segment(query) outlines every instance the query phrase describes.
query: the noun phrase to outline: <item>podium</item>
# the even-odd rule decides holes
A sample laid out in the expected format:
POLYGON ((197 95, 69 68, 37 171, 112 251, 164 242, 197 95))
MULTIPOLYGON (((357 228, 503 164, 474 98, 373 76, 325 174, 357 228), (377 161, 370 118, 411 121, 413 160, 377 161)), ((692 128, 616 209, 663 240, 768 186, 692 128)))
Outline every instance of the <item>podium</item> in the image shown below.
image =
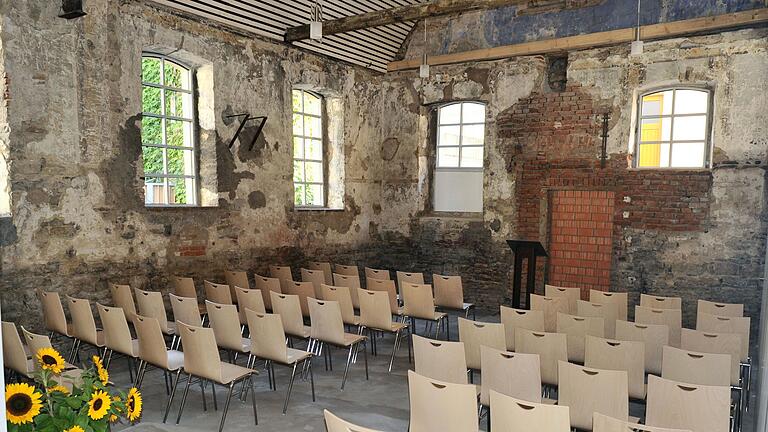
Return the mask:
POLYGON ((528 268, 527 275, 525 308, 530 309, 530 294, 535 291, 536 257, 547 257, 548 255, 541 243, 539 241, 521 240, 507 240, 508 245, 512 250, 514 254, 514 263, 512 303, 512 307, 516 308, 520 308, 520 298, 522 282, 522 269, 523 259, 527 259, 528 268))

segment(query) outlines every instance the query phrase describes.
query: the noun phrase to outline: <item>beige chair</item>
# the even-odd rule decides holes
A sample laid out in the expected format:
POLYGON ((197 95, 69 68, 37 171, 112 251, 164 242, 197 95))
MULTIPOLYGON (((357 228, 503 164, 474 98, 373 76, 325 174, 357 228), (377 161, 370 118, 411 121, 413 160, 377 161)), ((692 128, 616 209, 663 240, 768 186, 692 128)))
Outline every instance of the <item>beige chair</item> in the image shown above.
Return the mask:
POLYGON ((113 302, 115 306, 123 310, 125 316, 128 322, 132 323, 134 318, 137 314, 136 308, 132 291, 129 285, 110 284, 110 290, 113 302))
POLYGON ((204 288, 206 301, 210 301, 219 304, 227 304, 229 305, 233 304, 233 296, 229 285, 214 283, 204 279, 204 288))
POLYGON ((482 345, 481 350, 482 376, 480 402, 486 408, 490 405, 489 393, 494 391, 518 399, 530 402, 541 403, 541 385, 540 362, 538 354, 514 353, 495 349, 482 345))
POLYGON ((726 386, 731 387, 731 357, 727 354, 702 353, 666 346, 663 351, 662 378, 697 385, 726 386))
POLYGON ((269 268, 270 277, 275 278, 280 280, 281 288, 284 293, 286 291, 287 283, 293 281, 293 276, 291 268, 287 266, 280 266, 270 265, 269 268))
POLYGON ((47 292, 37 288, 36 293, 41 303, 42 307, 44 326, 46 330, 50 332, 49 338, 58 335, 68 338, 72 338, 72 329, 66 318, 60 296, 57 292, 47 292))
POLYGON ((344 349, 348 349, 348 354, 341 386, 342 391, 345 385, 350 365, 354 354, 361 345, 364 352, 366 380, 368 380, 368 367, 366 342, 367 338, 361 335, 345 333, 341 312, 338 302, 330 301, 323 301, 311 298, 308 301, 310 312, 311 326, 310 351, 317 355, 322 355, 325 345, 333 346, 344 349))
POLYGON ((234 363, 238 354, 246 354, 250 352, 251 348, 251 340, 247 338, 243 338, 237 307, 231 304, 219 304, 206 300, 206 306, 210 323, 210 327, 213 329, 217 344, 219 348, 229 351, 230 355, 230 361, 234 363), (234 358, 231 357, 234 353, 234 358))
POLYGON ((177 350, 170 350, 166 348, 164 338, 157 319, 138 315, 134 323, 138 339, 140 361, 136 385, 139 389, 149 366, 162 370, 166 373, 175 374, 171 387, 171 391, 166 406, 163 419, 163 423, 165 423, 170 410, 171 405, 176 392, 180 374, 184 365, 184 353, 177 350))
MULTIPOLYGON (((371 333, 374 331, 380 331, 395 334, 395 339, 389 365, 389 372, 391 372, 396 352, 400 345, 402 338, 411 336, 409 327, 406 323, 396 322, 392 321, 392 314, 390 311, 389 297, 388 293, 381 291, 371 291, 358 288, 358 296, 360 300, 360 334, 364 334, 365 330, 368 330, 369 336, 374 354, 375 356, 377 349, 375 336, 371 333)), ((408 340, 409 363, 411 359, 411 344, 408 340)))
POLYGON ((464 343, 460 342, 451 342, 434 340, 414 335, 413 338, 413 348, 416 374, 417 373, 426 377, 442 381, 459 384, 468 384, 468 372, 465 353, 464 343))
POLYGON ((341 419, 326 409, 324 411, 324 418, 327 432, 380 432, 375 430, 359 426, 341 419))
POLYGON ((237 270, 239 271, 224 271, 224 274, 226 283, 230 288, 230 296, 233 302, 237 303, 237 300, 235 288, 238 287, 246 289, 250 289, 250 284, 247 272, 237 270))
MULTIPOLYGON (((343 321, 345 325, 354 326, 360 326, 360 316, 355 315, 351 297, 350 288, 343 286, 340 287, 321 284, 321 294, 320 298, 338 303, 340 307, 343 321)), ((356 288, 357 290, 361 288, 356 288)))
POLYGON ((567 362, 567 335, 556 333, 537 332, 518 328, 515 333, 516 343, 515 341, 516 352, 532 354, 538 354, 540 358, 540 370, 542 383, 547 385, 554 386, 558 386, 558 362, 567 362))
POLYGON ((319 270, 323 272, 324 276, 324 283, 328 285, 333 285, 333 280, 332 275, 333 273, 331 264, 328 262, 308 262, 306 267, 310 270, 319 270))
POLYGON ((506 350, 515 352, 515 331, 517 328, 531 330, 539 332, 544 332, 544 312, 540 310, 526 310, 500 306, 500 319, 505 328, 506 350))
POLYGON ((617 312, 616 319, 627 320, 628 304, 628 293, 624 292, 610 292, 591 289, 590 292, 590 302, 604 304, 615 305, 617 312))
POLYGON ((645 294, 640 294, 640 306, 652 308, 657 309, 682 309, 682 299, 679 297, 669 297, 657 296, 645 294))
POLYGON ((97 303, 97 307, 100 319, 102 324, 106 349, 105 354, 104 366, 109 369, 113 353, 121 354, 127 358, 129 375, 131 382, 134 382, 133 375, 134 362, 138 359, 139 351, 138 340, 132 338, 125 315, 122 309, 115 307, 107 307, 97 303))
POLYGON ((417 284, 421 285, 425 284, 423 274, 421 273, 416 273, 396 271, 396 275, 397 285, 400 295, 402 296, 403 283, 417 284))
POLYGON ((570 410, 568 406, 562 406, 537 403, 508 396, 492 390, 490 394, 490 402, 491 410, 489 432, 492 426, 493 430, 509 431, 552 432, 570 432, 570 410))
POLYGON ((573 315, 558 313, 557 322, 557 333, 565 334, 567 337, 568 360, 576 363, 584 363, 585 359, 585 339, 587 336, 604 337, 605 326, 602 318, 598 317, 584 317, 573 315))
POLYGON ((300 270, 302 282, 308 282, 312 283, 314 290, 314 298, 322 299, 323 290, 322 289, 322 285, 325 284, 325 275, 322 270, 313 270, 302 268, 300 270))
POLYGON ((409 370, 408 379, 410 410, 409 432, 478 432, 478 427, 476 401, 477 395, 475 386, 441 381, 421 375, 409 370))
POLYGON ((283 415, 286 412, 298 366, 306 367, 310 377, 313 403, 315 401, 314 382, 311 366, 312 356, 310 352, 287 347, 285 342, 286 337, 280 315, 261 313, 248 309, 246 313, 248 326, 251 332, 251 350, 247 364, 249 368, 254 368, 256 358, 265 360, 271 389, 277 390, 274 369, 274 363, 292 368, 291 376, 283 408, 283 415))
POLYGON ((730 388, 726 386, 704 386, 678 382, 658 377, 650 374, 648 380, 648 391, 645 424, 653 427, 676 428, 688 430, 694 432, 728 432, 730 428, 730 388))
POLYGON ((698 300, 697 305, 697 315, 704 314, 731 317, 744 317, 744 304, 738 304, 713 302, 705 300, 698 300))
POLYGON ((189 297, 183 297, 172 294, 169 294, 169 299, 175 322, 182 322, 189 325, 196 326, 202 326, 202 319, 196 299, 189 297))
POLYGON ((289 294, 298 296, 303 317, 309 317, 308 298, 315 298, 314 284, 310 282, 286 281, 284 287, 284 291, 289 294))
POLYGON ((334 264, 334 273, 349 276, 357 276, 359 279, 359 268, 355 265, 348 265, 334 264))
POLYGON ((611 370, 626 371, 628 379, 628 389, 629 397, 638 400, 644 400, 646 396, 644 365, 644 343, 637 341, 624 341, 590 336, 586 336, 585 359, 584 365, 589 368, 611 370))
MULTIPOLYGON (((26 347, 31 355, 31 362, 34 369, 39 371, 40 367, 39 363, 36 358, 36 354, 41 349, 48 348, 52 348, 51 340, 48 336, 29 332, 22 325, 21 329, 26 343, 26 347)), ((64 369, 59 378, 53 378, 57 383, 62 385, 71 392, 73 386, 82 386, 82 381, 81 377, 83 370, 76 367, 69 362, 65 362, 64 369)), ((2 339, 5 343, 5 332, 2 339)), ((11 339, 13 339, 13 335, 11 332, 11 339)), ((3 325, 7 324, 4 321, 3 325)), ((18 350, 18 346, 15 348, 18 350)))
POLYGON ((254 276, 255 284, 255 288, 261 291, 263 298, 263 302, 266 310, 271 311, 273 310, 271 300, 271 291, 280 294, 282 293, 280 280, 276 278, 266 277, 256 274, 254 276))
POLYGON ((620 420, 598 413, 594 413, 593 418, 593 432, 691 432, 690 430, 662 428, 643 425, 632 422, 620 420))
POLYGON ((391 280, 390 270, 368 268, 370 267, 365 267, 364 272, 365 270, 365 275, 366 279, 391 280))
POLYGON ((260 290, 256 289, 247 289, 239 287, 236 287, 235 292, 237 300, 238 313, 241 326, 247 325, 246 310, 252 310, 255 312, 263 314, 267 312, 263 300, 263 296, 260 290))
POLYGON ((712 315, 703 312, 697 315, 697 330, 712 333, 733 333, 741 335, 741 361, 744 362, 748 361, 750 338, 750 317, 729 317, 712 315))
POLYGON ((625 421, 629 421, 628 386, 627 372, 622 371, 595 369, 581 366, 561 361, 558 365, 560 383, 558 389, 558 404, 568 406, 570 410, 571 427, 587 431, 592 430, 592 417, 595 412, 625 421))
POLYGON ((663 309, 649 308, 641 306, 635 306, 635 322, 638 324, 655 324, 666 325, 669 330, 669 346, 680 347, 681 332, 682 326, 682 314, 681 310, 669 309, 663 309))
POLYGON ((167 314, 161 292, 153 292, 140 290, 135 288, 136 297, 139 314, 143 316, 157 319, 163 334, 172 338, 170 347, 175 349, 178 342, 175 322, 169 322, 167 319, 167 314))
POLYGON ((359 309, 360 306, 357 291, 361 286, 360 280, 358 275, 346 275, 335 273, 333 275, 334 284, 332 285, 340 287, 345 287, 349 288, 352 304, 355 309, 359 309))
POLYGON ((616 325, 616 339, 626 341, 636 341, 643 342, 644 346, 645 364, 645 372, 653 374, 660 375, 662 368, 662 350, 664 346, 668 345, 669 335, 669 330, 668 326, 661 324, 639 324, 627 321, 617 320, 616 325))
POLYGON ((731 385, 736 386, 740 385, 741 337, 739 334, 731 333, 711 333, 688 329, 682 329, 681 340, 681 349, 686 350, 703 353, 726 354, 730 356, 731 360, 731 385))
POLYGON ((289 337, 289 345, 291 342, 291 337, 296 337, 302 339, 309 339, 311 334, 310 327, 304 325, 302 310, 301 310, 299 297, 295 295, 283 294, 274 292, 270 292, 272 306, 274 314, 278 314, 281 318, 285 332, 289 337))
POLYGON ((582 300, 582 294, 581 296, 582 289, 578 287, 564 287, 545 284, 545 297, 563 297, 567 299, 569 311, 567 313, 572 315, 576 314, 576 304, 578 300, 582 300))
POLYGON ((577 315, 584 317, 595 317, 602 318, 604 323, 604 336, 610 338, 615 338, 615 328, 618 308, 615 304, 605 303, 598 303, 579 300, 577 303, 577 315))
POLYGON ((407 282, 403 282, 401 289, 404 304, 403 309, 403 315, 411 320, 411 328, 415 332, 415 320, 418 319, 424 320, 431 324, 435 322, 435 337, 437 338, 440 333, 441 324, 445 322, 447 327, 447 314, 445 313, 436 311, 432 294, 432 289, 430 285, 424 285, 407 282))
POLYGON ((561 297, 548 297, 535 294, 531 294, 530 299, 530 309, 542 311, 544 314, 544 327, 546 332, 556 332, 557 316, 558 313, 569 313, 568 299, 561 297))
POLYGON ((503 351, 506 347, 504 325, 499 323, 478 322, 459 317, 458 321, 459 341, 464 342, 466 360, 467 366, 470 371, 470 381, 472 381, 474 370, 481 370, 481 347, 488 347, 503 351))
POLYGON ((94 347, 101 355, 101 351, 105 346, 105 340, 103 330, 97 329, 90 303, 87 299, 74 298, 67 296, 67 303, 72 319, 73 336, 76 340, 69 360, 72 364, 75 359, 79 357, 79 353, 82 343, 94 347))
POLYGON ((258 426, 258 421, 255 396, 253 389, 252 375, 258 372, 230 363, 222 362, 219 357, 216 338, 213 329, 189 326, 183 323, 179 323, 179 331, 184 349, 184 363, 183 370, 188 376, 186 385, 176 423, 178 425, 181 418, 188 394, 190 385, 193 377, 216 384, 227 386, 229 390, 225 403, 219 428, 219 432, 223 429, 235 384, 241 382, 248 385, 253 395, 252 403, 255 423, 258 426))
POLYGON ((398 302, 397 288, 394 281, 389 279, 376 279, 368 277, 366 281, 366 290, 386 292, 388 295, 391 314, 402 318, 403 311, 398 302))
POLYGON ((474 313, 475 304, 464 302, 464 294, 461 276, 448 276, 433 274, 434 296, 435 305, 439 308, 446 310, 451 310, 463 312, 465 317, 469 317, 469 312, 473 310, 473 319, 477 318, 474 313))
POLYGON ((24 345, 21 339, 14 323, 2 321, 3 366, 18 374, 21 378, 31 379, 36 368, 35 364, 37 361, 35 357, 29 358, 24 345))
POLYGON ((172 292, 176 295, 182 297, 188 297, 197 299, 198 297, 195 285, 193 278, 187 277, 172 276, 171 278, 172 292))

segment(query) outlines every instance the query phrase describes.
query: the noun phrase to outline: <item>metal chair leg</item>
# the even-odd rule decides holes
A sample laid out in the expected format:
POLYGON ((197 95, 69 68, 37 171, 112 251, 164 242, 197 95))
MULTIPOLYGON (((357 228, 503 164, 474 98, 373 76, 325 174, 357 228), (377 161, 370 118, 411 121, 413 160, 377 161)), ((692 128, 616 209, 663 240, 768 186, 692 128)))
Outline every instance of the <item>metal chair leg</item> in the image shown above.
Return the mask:
POLYGON ((295 377, 298 364, 299 363, 294 363, 292 370, 291 377, 288 386, 286 397, 284 404, 283 411, 284 416, 286 413, 288 404, 292 389, 295 377))
POLYGON ((175 375, 175 378, 172 386, 171 393, 168 400, 163 419, 163 423, 167 423, 166 422, 172 403, 180 377, 181 369, 178 369, 175 375))
POLYGON ((201 394, 203 406, 203 410, 207 412, 207 405, 205 393, 205 385, 204 381, 201 377, 199 380, 201 390, 201 394))
MULTIPOLYGON (((345 389, 344 388, 348 373, 352 357, 353 349, 354 349, 354 345, 350 345, 345 368, 341 386, 341 390, 345 389)), ((367 358, 367 352, 366 354, 366 360, 367 358)))
MULTIPOLYGON (((364 346, 363 353, 364 351, 364 361, 366 377, 366 380, 369 380, 368 360, 367 353, 367 348, 366 350, 364 346)), ((361 342, 364 344, 367 342, 361 342)))
POLYGON ((189 374, 187 374, 187 384, 186 384, 178 414, 176 422, 176 425, 178 425, 180 421, 186 401, 188 394, 190 385, 192 380, 192 376, 189 374))
POLYGON ((215 389, 215 383, 212 381, 210 381, 212 390, 212 395, 213 399, 214 409, 216 411, 218 410, 217 403, 217 399, 215 389))
POLYGON ((309 365, 308 367, 310 380, 312 396, 312 401, 314 402, 316 401, 315 394, 315 386, 313 374, 312 369, 312 359, 310 356, 309 358, 305 360, 305 362, 309 361, 309 365))
MULTIPOLYGON (((235 382, 234 381, 230 383, 228 393, 224 407, 222 416, 219 428, 219 432, 221 432, 223 429, 227 414, 230 402, 234 387, 235 382)), ((213 382, 212 385, 214 385, 213 382)))
POLYGON ((137 374, 135 385, 137 389, 140 389, 143 381, 144 375, 146 372, 147 364, 145 361, 141 360, 139 366, 139 370, 137 374))
POLYGON ((253 375, 252 375, 248 377, 249 385, 252 395, 252 403, 253 411, 254 415, 255 425, 258 425, 257 404, 256 403, 256 395, 255 391, 253 387, 253 381, 252 379, 253 375))
POLYGON ((396 352, 398 348, 401 335, 401 330, 398 330, 395 334, 395 341, 394 341, 392 353, 389 365, 388 373, 392 371, 393 364, 396 352))

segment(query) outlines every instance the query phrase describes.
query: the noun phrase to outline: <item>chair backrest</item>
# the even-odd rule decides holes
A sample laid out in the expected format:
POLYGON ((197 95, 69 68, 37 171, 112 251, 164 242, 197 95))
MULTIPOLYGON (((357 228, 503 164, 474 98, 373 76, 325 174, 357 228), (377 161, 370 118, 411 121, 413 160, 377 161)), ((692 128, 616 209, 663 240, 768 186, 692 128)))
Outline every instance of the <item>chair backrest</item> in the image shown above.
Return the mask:
POLYGON ((179 334, 184 348, 184 371, 189 374, 199 377, 217 382, 222 382, 221 363, 216 337, 212 328, 189 326, 183 323, 178 323, 179 334))
POLYGON ((276 314, 272 314, 260 313, 249 309, 245 311, 252 341, 251 346, 251 354, 262 359, 276 361, 282 363, 287 363, 288 359, 286 343, 286 337, 281 317, 276 314))
POLYGON ((485 346, 504 351, 506 349, 505 334, 503 323, 496 323, 478 322, 459 317, 458 322, 459 340, 464 343, 467 368, 481 370, 481 347, 485 346))
POLYGON ((615 326, 616 324, 618 307, 614 304, 606 303, 598 303, 579 300, 577 303, 577 315, 584 317, 596 317, 603 318, 604 326, 604 337, 615 338, 615 326))
POLYGON ((247 272, 243 271, 230 271, 226 270, 228 271, 224 271, 225 280, 227 284, 230 288, 230 296, 233 301, 237 302, 235 287, 239 287, 247 289, 251 288, 247 272))
POLYGON ((331 265, 329 262, 307 262, 307 268, 311 270, 319 270, 323 272, 324 276, 324 283, 329 285, 333 285, 332 273, 333 273, 331 265))
POLYGON ((37 288, 36 291, 38 297, 42 305, 44 322, 45 329, 62 335, 69 335, 66 318, 60 296, 57 292, 47 292, 37 288))
POLYGON ((29 376, 32 371, 29 367, 30 365, 28 361, 24 346, 14 323, 2 321, 2 333, 3 359, 4 367, 11 369, 25 376, 29 376))
POLYGON ((320 341, 338 345, 344 345, 345 338, 344 325, 339 304, 338 302, 332 301, 319 300, 312 298, 308 298, 308 304, 310 313, 311 327, 311 337, 320 341))
POLYGON ((388 331, 392 329, 392 314, 390 310, 389 297, 387 293, 382 291, 375 291, 358 288, 358 295, 360 302, 360 324, 368 328, 386 330, 388 331))
POLYGON ((738 385, 740 374, 741 348, 741 335, 734 333, 712 333, 688 329, 683 328, 681 336, 681 349, 704 353, 726 354, 730 356, 731 360, 731 385, 738 385))
POLYGON ((417 284, 404 281, 401 287, 401 292, 403 300, 403 314, 410 317, 425 319, 434 320, 435 314, 435 309, 434 300, 432 294, 432 286, 424 284, 417 284))
POLYGON ((359 308, 359 300, 357 294, 357 289, 361 287, 361 283, 358 275, 345 275, 337 273, 334 273, 333 276, 334 283, 333 284, 334 286, 345 287, 349 288, 352 303, 354 308, 359 308))
POLYGON ((312 283, 314 290, 314 298, 322 299, 323 290, 322 289, 322 285, 325 284, 325 275, 322 270, 313 270, 302 268, 300 270, 302 282, 308 282, 312 283))
POLYGON ((408 379, 410 410, 409 432, 478 432, 478 427, 476 404, 476 389, 474 385, 445 382, 424 376, 409 370, 408 379))
POLYGON ((229 285, 214 283, 204 279, 205 298, 208 301, 219 304, 233 304, 232 298, 233 299, 231 290, 229 285))
POLYGON ((334 264, 334 273, 343 275, 352 276, 357 276, 359 279, 359 268, 355 265, 350 265, 334 264))
POLYGON ((134 352, 133 341, 126 317, 122 309, 117 307, 108 307, 97 303, 97 307, 104 333, 104 340, 106 347, 116 352, 132 356, 139 354, 134 352))
POLYGON ((463 291, 462 280, 460 276, 448 276, 433 274, 434 295, 435 306, 461 310, 464 306, 464 295, 463 291))
POLYGON ((581 316, 558 313, 557 322, 557 333, 566 334, 567 340, 568 360, 577 363, 583 363, 585 352, 585 340, 586 336, 604 337, 604 322, 603 318, 597 317, 581 317, 581 316))
POLYGON ((356 325, 356 317, 354 313, 354 307, 352 303, 350 288, 343 286, 340 287, 321 284, 322 295, 321 298, 326 300, 338 302, 340 308, 343 322, 349 325, 356 325))
POLYGON ((421 284, 425 284, 423 274, 414 272, 406 272, 396 271, 396 275, 397 285, 400 293, 402 296, 402 287, 403 283, 421 284))
POLYGON ((379 432, 372 429, 362 427, 346 421, 336 416, 326 409, 324 411, 324 416, 326 427, 327 432, 379 432))
POLYGON ((397 314, 399 307, 397 297, 397 289, 393 280, 385 279, 378 279, 367 277, 366 282, 366 289, 372 291, 380 291, 387 292, 390 306, 390 312, 393 314, 397 314))
POLYGON ((692 432, 689 430, 664 428, 641 425, 635 422, 619 420, 599 413, 594 413, 593 418, 593 432, 692 432))
POLYGON ((704 353, 685 350, 669 346, 665 346, 663 350, 662 377, 670 380, 700 385, 731 386, 731 359, 729 354, 704 353))
POLYGON ((249 309, 259 313, 266 313, 265 306, 263 300, 263 296, 260 290, 256 289, 247 289, 236 286, 235 290, 237 301, 239 319, 241 325, 247 325, 247 319, 245 311, 249 309))
POLYGON ((701 299, 697 301, 697 315, 703 313, 712 315, 732 317, 744 317, 744 304, 726 303, 714 302, 701 299))
POLYGON ((568 299, 561 297, 550 297, 533 294, 530 295, 530 309, 542 311, 544 314, 544 327, 546 332, 556 332, 557 313, 569 313, 568 299))
POLYGON ((462 384, 468 383, 467 369, 464 344, 463 342, 454 342, 428 339, 417 335, 413 335, 413 347, 414 353, 415 371, 423 376, 447 382, 462 384))
POLYGON ((515 351, 515 330, 518 328, 541 332, 545 332, 544 323, 544 312, 540 310, 526 310, 500 306, 500 322, 504 325, 505 331, 506 349, 509 351, 515 351))
POLYGON ((283 292, 285 292, 287 286, 287 282, 293 281, 293 277, 291 269, 289 266, 280 266, 270 265, 269 268, 270 277, 279 279, 280 281, 283 292))
POLYGON ((138 308, 139 314, 146 317, 151 317, 157 319, 163 333, 168 334, 170 333, 170 329, 167 317, 164 301, 160 292, 152 291, 144 291, 134 287, 138 308))
POLYGON ((658 309, 682 309, 682 299, 679 297, 671 297, 657 296, 645 294, 640 294, 640 306, 648 307, 658 309))
POLYGON ((482 405, 486 406, 490 405, 489 392, 494 391, 526 401, 541 403, 541 382, 539 356, 536 354, 516 353, 499 350, 485 346, 481 346, 481 367, 483 378, 481 382, 481 393, 480 400, 482 405))
POLYGON ((515 333, 516 343, 515 341, 516 352, 534 354, 538 354, 540 358, 540 370, 542 383, 557 386, 558 384, 558 362, 563 361, 567 361, 567 338, 566 334, 539 332, 518 328, 515 333))
POLYGON ((662 348, 668 344, 669 336, 669 330, 668 326, 661 324, 640 324, 621 320, 617 320, 616 329, 616 335, 615 339, 627 341, 638 341, 644 343, 645 369, 646 373, 661 374, 662 360, 662 348))
POLYGON ((370 267, 365 267, 365 275, 366 279, 371 278, 369 279, 387 280, 391 280, 390 270, 368 268, 370 267))
POLYGON ((192 326, 202 326, 202 321, 200 313, 200 309, 196 299, 188 297, 183 297, 172 294, 169 294, 169 298, 174 320, 179 321, 192 326))
POLYGON ((659 309, 640 306, 635 306, 635 322, 638 324, 657 324, 666 325, 669 330, 669 336, 668 345, 676 347, 680 347, 681 332, 682 326, 682 314, 681 310, 669 309, 659 309))
POLYGON ((284 292, 298 296, 303 317, 309 316, 309 311, 307 299, 315 297, 314 284, 311 282, 284 281, 284 292))
POLYGON ((131 323, 137 313, 132 291, 129 285, 110 284, 110 291, 114 305, 122 309, 126 318, 131 323))
POLYGON ((746 361, 749 353, 750 335, 750 317, 730 317, 713 315, 705 313, 701 313, 697 315, 697 324, 696 329, 702 331, 714 333, 735 333, 741 335, 742 340, 741 357, 741 361, 746 361))
POLYGON ((510 431, 562 432, 570 432, 570 407, 531 402, 508 396, 496 391, 490 391, 491 419, 491 428, 495 430, 510 431))
POLYGON ((610 370, 621 370, 627 372, 629 397, 640 400, 644 400, 646 394, 644 364, 644 343, 637 341, 624 341, 591 336, 587 336, 586 341, 584 366, 592 368, 610 370))
POLYGON ((255 288, 260 290, 262 294, 265 308, 267 310, 273 310, 271 299, 271 292, 282 293, 281 284, 279 279, 270 277, 266 277, 256 274, 254 276, 255 284, 255 288))
POLYGON ((582 289, 578 287, 564 287, 545 284, 545 296, 550 297, 563 297, 567 299, 569 310, 567 313, 572 315, 576 314, 576 302, 582 299, 581 293, 582 289))
POLYGON ((72 332, 75 337, 91 345, 98 345, 97 330, 89 300, 86 299, 74 298, 67 296, 67 303, 72 319, 72 332))
MULTIPOLYGON (((22 326, 21 327, 22 333, 24 336, 25 341, 30 353, 34 357, 39 350, 45 348, 51 348, 52 346, 49 336, 38 334, 32 333, 28 331, 22 326)), ((36 360, 34 363, 36 368, 37 368, 39 364, 36 360)))
POLYGON ((628 394, 628 381, 627 372, 589 368, 561 361, 558 365, 560 382, 558 388, 558 404, 568 406, 570 410, 571 427, 585 430, 592 430, 592 418, 594 411, 622 420, 628 420, 629 415, 628 394))
POLYGON ((193 278, 188 277, 172 276, 171 278, 172 292, 176 295, 182 297, 188 297, 197 299, 197 293, 195 285, 193 278))
POLYGON ((708 386, 677 382, 652 375, 648 375, 648 392, 646 408, 646 425, 656 427, 676 428, 689 430, 695 432, 726 432, 730 430, 730 407, 731 389, 727 386, 708 386))
POLYGON ((299 297, 297 295, 283 294, 274 292, 270 292, 272 306, 274 314, 278 314, 281 318, 285 333, 294 336, 304 337, 304 328, 303 315, 301 310, 299 297))
POLYGON ((231 304, 219 304, 206 300, 206 308, 210 322, 210 327, 213 329, 217 345, 222 348, 231 350, 242 351, 243 347, 243 343, 240 330, 240 324, 237 307, 231 304))
POLYGON ((624 292, 610 292, 591 289, 590 292, 590 303, 598 303, 602 304, 615 305, 617 312, 616 319, 627 320, 628 306, 628 293, 624 292))
POLYGON ((158 320, 154 318, 138 315, 134 323, 134 327, 137 335, 139 348, 139 356, 142 360, 159 367, 167 369, 169 367, 167 350, 164 338, 158 320))

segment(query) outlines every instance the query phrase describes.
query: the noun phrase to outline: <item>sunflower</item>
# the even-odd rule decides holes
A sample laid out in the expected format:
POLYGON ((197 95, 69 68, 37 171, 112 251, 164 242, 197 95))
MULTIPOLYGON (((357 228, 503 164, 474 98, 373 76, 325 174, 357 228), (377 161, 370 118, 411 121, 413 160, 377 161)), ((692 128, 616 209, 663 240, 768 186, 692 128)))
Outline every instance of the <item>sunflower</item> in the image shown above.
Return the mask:
POLYGON ((129 421, 133 422, 141 416, 142 408, 142 398, 140 392, 134 387, 129 390, 129 391, 126 397, 126 415, 129 421))
POLYGON ((48 388, 48 392, 50 393, 55 392, 60 392, 65 394, 69 394, 69 390, 65 387, 61 385, 58 384, 48 388))
POLYGON ((98 370, 99 369, 103 369, 104 366, 103 365, 102 361, 99 356, 95 355, 93 356, 92 357, 92 361, 98 370))
POLYGON ((97 370, 99 379, 104 386, 107 386, 109 381, 109 375, 107 370, 103 368, 100 368, 97 370))
POLYGON ((35 387, 25 383, 20 383, 16 384, 8 384, 6 387, 6 403, 7 419, 13 424, 23 424, 32 422, 35 416, 39 414, 42 407, 41 399, 42 394, 36 391, 35 387))
POLYGON ((49 348, 41 348, 36 355, 38 361, 42 369, 49 370, 58 375, 62 372, 65 366, 65 362, 61 355, 53 348, 47 347, 49 348))
POLYGON ((117 415, 113 414, 111 414, 109 418, 109 422, 111 423, 115 423, 119 419, 117 415))
POLYGON ((70 428, 63 431, 64 432, 86 432, 80 426, 76 425, 70 428))
POLYGON ((98 390, 93 393, 89 402, 88 403, 89 406, 88 415, 91 419, 95 420, 99 420, 103 418, 108 412, 110 408, 111 403, 111 399, 107 393, 103 391, 98 390))

